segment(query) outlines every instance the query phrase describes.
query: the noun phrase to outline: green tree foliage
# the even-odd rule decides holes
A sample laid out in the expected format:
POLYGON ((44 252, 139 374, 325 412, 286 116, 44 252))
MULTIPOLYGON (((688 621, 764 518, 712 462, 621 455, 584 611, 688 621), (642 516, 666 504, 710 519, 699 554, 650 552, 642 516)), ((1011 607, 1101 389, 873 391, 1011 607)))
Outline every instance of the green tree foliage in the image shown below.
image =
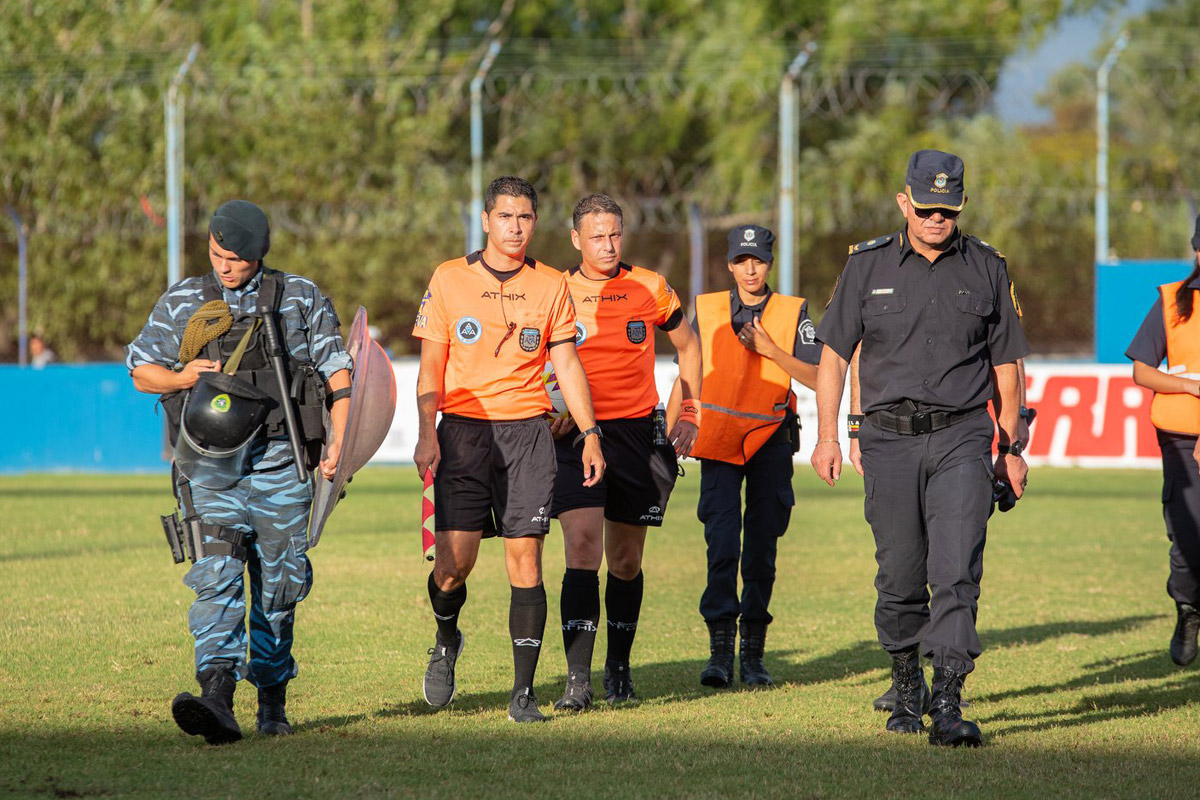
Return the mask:
MULTIPOLYGON (((267 208, 274 226, 270 264, 317 278, 345 316, 365 304, 398 353, 407 351, 409 323, 434 264, 464 251, 470 172, 467 87, 490 37, 506 41, 486 87, 487 175, 512 172, 532 179, 545 197, 536 254, 564 267, 573 256, 565 232, 570 206, 584 192, 605 190, 627 205, 630 257, 666 272, 682 290, 687 257, 683 223, 688 203, 701 204, 710 227, 713 276, 719 275, 725 226, 748 219, 775 224, 777 93, 782 70, 806 40, 820 43, 804 93, 800 201, 801 290, 822 299, 844 261, 845 245, 895 226, 894 200, 910 150, 924 145, 957 150, 968 160, 971 220, 1020 262, 1044 257, 1001 190, 1031 191, 1062 165, 1051 155, 1028 156, 1032 140, 981 117, 1001 62, 1013 49, 1065 12, 1096 3, 1040 0, 1010 4, 969 0, 953 6, 908 0, 583 0, 426 0, 421 1, 211 0, 18 0, 0 5, 0 205, 17 209, 30 236, 31 321, 65 358, 114 358, 137 331, 166 280, 163 100, 167 86, 193 42, 203 48, 183 87, 187 120, 185 188, 186 273, 204 272, 207 215, 224 199, 246 196, 267 208)), ((0 357, 15 355, 16 308, 13 302, 0 311, 0 357)), ((16 237, 0 222, 0 263, 15 264, 16 237)), ((0 292, 15 297, 15 270, 0 271, 0 292)), ((1037 293, 1059 290, 1030 280, 1037 293)))

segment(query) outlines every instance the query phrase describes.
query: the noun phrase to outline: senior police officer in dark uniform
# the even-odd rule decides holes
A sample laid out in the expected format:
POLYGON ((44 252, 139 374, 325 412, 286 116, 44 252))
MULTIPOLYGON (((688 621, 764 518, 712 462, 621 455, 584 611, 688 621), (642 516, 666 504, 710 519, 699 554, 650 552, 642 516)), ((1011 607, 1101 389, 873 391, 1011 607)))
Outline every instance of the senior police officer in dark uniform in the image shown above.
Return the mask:
POLYGON ((172 705, 173 718, 182 730, 214 744, 236 741, 243 736, 231 708, 237 680, 247 679, 258 688, 258 732, 271 736, 293 732, 285 713, 287 683, 298 674, 292 654, 294 608, 312 588, 313 572, 305 551, 313 484, 306 473, 316 465, 328 480, 335 474, 349 409, 351 357, 344 350, 333 305, 310 279, 267 268, 263 261, 270 244, 266 213, 250 202, 235 199, 220 206, 210 222, 208 247, 211 272, 179 281, 158 300, 144 328, 127 348, 126 362, 137 390, 161 395, 177 443, 173 473, 183 518, 163 518, 176 560, 182 562, 184 546, 193 563, 183 582, 197 594, 187 617, 195 645, 195 673, 203 694, 179 693, 172 705), (329 408, 331 433, 325 437, 322 406, 329 408))
POLYGON ((963 161, 950 153, 922 149, 910 158, 905 189, 896 199, 907 223, 902 230, 854 246, 816 334, 825 346, 817 376, 818 440, 812 459, 813 468, 830 486, 840 477, 842 458, 837 435, 837 419, 848 363, 860 341, 861 404, 865 417, 859 433, 865 490, 865 515, 874 532, 878 567, 875 619, 880 644, 892 657, 897 700, 886 729, 900 733, 922 733, 923 655, 932 660, 934 669, 929 739, 932 744, 978 746, 983 740, 977 724, 961 719, 961 686, 982 651, 975 624, 983 553, 995 479, 1009 482, 1018 498, 1023 491, 1028 470, 1020 454, 1018 360, 1028 352, 1004 258, 987 244, 956 229, 957 216, 966 203, 963 161), (991 462, 993 423, 986 409, 990 398, 999 424, 999 457, 991 462))

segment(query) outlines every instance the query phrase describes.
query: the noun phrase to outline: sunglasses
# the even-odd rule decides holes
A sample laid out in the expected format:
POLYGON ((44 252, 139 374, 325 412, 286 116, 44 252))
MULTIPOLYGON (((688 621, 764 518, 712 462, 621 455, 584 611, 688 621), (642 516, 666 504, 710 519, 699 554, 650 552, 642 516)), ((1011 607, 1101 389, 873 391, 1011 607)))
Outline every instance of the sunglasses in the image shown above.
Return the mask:
POLYGON ((959 215, 961 211, 945 208, 936 207, 932 208, 920 208, 913 206, 914 213, 920 218, 926 219, 937 213, 941 214, 946 219, 951 220, 956 219, 959 215))

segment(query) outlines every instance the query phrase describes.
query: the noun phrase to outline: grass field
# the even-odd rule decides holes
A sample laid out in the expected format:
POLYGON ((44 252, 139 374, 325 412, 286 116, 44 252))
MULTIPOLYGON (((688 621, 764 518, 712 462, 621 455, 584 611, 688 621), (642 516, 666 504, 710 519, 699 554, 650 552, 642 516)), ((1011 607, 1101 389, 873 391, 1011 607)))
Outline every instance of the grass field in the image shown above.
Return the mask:
MULTIPOLYGON (((507 634, 508 593, 499 545, 487 541, 472 580, 462 625, 469 639, 458 669, 459 695, 451 710, 432 714, 421 698, 420 682, 433 631, 416 520, 420 488, 413 469, 369 469, 357 477, 313 558, 317 584, 297 613, 296 653, 302 672, 290 689, 289 713, 298 735, 212 748, 177 731, 169 715, 170 698, 193 685, 183 566, 172 565, 156 517, 171 508, 166 477, 37 476, 0 479, 0 797, 751 797, 1194 798, 1200 796, 1200 667, 1179 669, 1166 656, 1175 612, 1164 591, 1167 543, 1161 528, 1160 478, 1155 472, 1036 470, 1027 500, 991 525, 979 622, 985 651, 968 683, 969 715, 983 726, 987 746, 975 751, 932 749, 923 738, 889 735, 869 702, 886 686, 888 661, 873 639, 873 544, 862 516, 861 483, 853 476, 831 491, 803 467, 796 480, 799 505, 780 552, 767 662, 782 685, 774 691, 714 691, 698 686, 708 640, 696 607, 704 579, 703 538, 695 516, 698 468, 680 482, 663 530, 653 533, 647 551, 645 604, 633 663, 640 704, 517 727, 505 719, 512 660, 507 634)), ((561 691, 565 670, 556 620, 563 548, 556 524, 547 542, 546 573, 551 612, 536 690, 545 709, 561 691)), ((244 684, 235 699, 242 728, 253 731, 254 691, 244 684)))

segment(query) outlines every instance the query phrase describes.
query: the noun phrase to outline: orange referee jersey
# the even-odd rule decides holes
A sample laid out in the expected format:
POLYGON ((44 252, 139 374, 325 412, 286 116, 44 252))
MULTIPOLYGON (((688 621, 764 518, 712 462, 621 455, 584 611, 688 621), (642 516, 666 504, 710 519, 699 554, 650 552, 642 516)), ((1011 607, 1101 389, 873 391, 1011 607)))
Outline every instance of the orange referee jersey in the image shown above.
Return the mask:
POLYGON ((567 273, 567 282, 574 300, 577 317, 575 327, 577 348, 587 375, 597 419, 627 419, 647 416, 652 412, 659 399, 654 380, 654 338, 652 327, 664 325, 680 308, 678 297, 661 275, 643 268, 622 263, 614 277, 598 280, 587 278, 578 266, 567 273))
POLYGON ((437 266, 421 305, 412 331, 415 337, 450 344, 440 412, 487 420, 515 420, 536 417, 552 408, 543 384, 542 372, 550 342, 570 341, 575 333, 575 313, 563 274, 531 258, 501 284, 483 265, 480 251, 437 266))

